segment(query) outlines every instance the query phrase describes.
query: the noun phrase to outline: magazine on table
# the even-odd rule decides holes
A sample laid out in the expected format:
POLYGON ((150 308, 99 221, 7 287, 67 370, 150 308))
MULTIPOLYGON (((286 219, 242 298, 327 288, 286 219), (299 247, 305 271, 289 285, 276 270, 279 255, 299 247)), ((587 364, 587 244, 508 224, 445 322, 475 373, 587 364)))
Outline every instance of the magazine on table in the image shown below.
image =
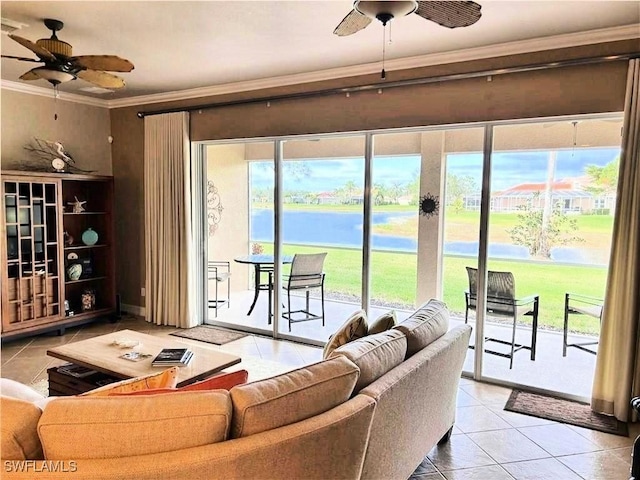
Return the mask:
POLYGON ((168 348, 162 350, 154 359, 152 362, 152 366, 184 366, 188 365, 192 358, 193 352, 186 348, 168 348))

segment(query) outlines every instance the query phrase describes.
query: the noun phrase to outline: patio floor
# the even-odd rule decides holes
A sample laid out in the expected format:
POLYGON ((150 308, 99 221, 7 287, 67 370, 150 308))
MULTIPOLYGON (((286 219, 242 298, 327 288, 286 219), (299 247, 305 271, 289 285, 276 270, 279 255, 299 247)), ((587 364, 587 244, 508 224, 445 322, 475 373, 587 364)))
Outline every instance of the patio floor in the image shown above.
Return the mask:
MULTIPOLYGON (((484 376, 586 398, 591 396, 592 378, 595 367, 595 355, 569 347, 566 357, 562 357, 562 333, 538 328, 536 361, 531 361, 529 352, 523 349, 514 355, 513 369, 509 370, 509 359, 487 354, 484 357, 484 376)), ((241 329, 245 328, 255 333, 271 334, 271 325, 268 325, 266 292, 261 292, 254 310, 250 316, 246 315, 253 298, 253 290, 232 293, 230 306, 221 308, 216 319, 214 309, 209 309, 209 323, 216 321, 228 326, 241 329)), ((341 326, 349 315, 360 308, 357 304, 325 299, 325 326, 323 327, 320 320, 314 320, 292 324, 290 334, 310 340, 316 344, 322 343, 341 326)), ((496 338, 511 339, 511 328, 504 325, 487 322, 485 335, 496 338)), ((529 344, 531 336, 530 327, 518 326, 516 337, 516 343, 529 344)), ((472 373, 475 350, 469 348, 463 370, 472 373)), ((374 318, 389 310, 389 308, 372 307, 369 317, 374 318)), ((279 330, 282 334, 289 334, 287 319, 280 319, 279 330)), ((410 315, 412 311, 396 310, 398 321, 402 321, 410 315)), ((451 320, 451 327, 464 323, 464 319, 454 314, 451 320)), ((311 311, 318 311, 320 307, 319 300, 311 298, 311 311)), ((292 308, 297 309, 304 305, 304 300, 301 296, 292 308)), ((493 343, 488 347, 505 352, 508 347, 497 348, 493 343)), ((576 337, 570 337, 570 341, 576 341, 576 337)), ((469 324, 474 327, 474 321, 469 324)))

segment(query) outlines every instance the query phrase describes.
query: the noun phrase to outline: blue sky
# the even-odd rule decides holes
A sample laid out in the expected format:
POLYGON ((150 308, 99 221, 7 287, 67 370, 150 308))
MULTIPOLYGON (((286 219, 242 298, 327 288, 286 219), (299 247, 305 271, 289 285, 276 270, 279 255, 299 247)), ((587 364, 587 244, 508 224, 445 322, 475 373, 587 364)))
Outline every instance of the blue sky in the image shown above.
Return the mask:
MULTIPOLYGON (((310 175, 295 178, 285 171, 285 190, 300 190, 313 192, 332 191, 343 186, 350 180, 360 187, 363 185, 364 158, 350 158, 349 159, 315 160, 306 162, 309 168, 310 175)), ((492 190, 502 190, 521 183, 530 182, 542 182, 546 180, 549 152, 539 151, 527 152, 495 152, 493 159, 492 190)), ((613 160, 619 153, 619 149, 607 148, 564 150, 558 152, 555 176, 557 180, 569 177, 583 176, 586 165, 591 164, 602 166, 613 160)), ((396 182, 403 184, 411 182, 420 165, 419 156, 403 156, 401 157, 377 157, 374 161, 373 179, 374 183, 392 184, 396 182)), ((448 154, 447 161, 448 173, 460 176, 472 176, 479 188, 481 181, 482 154, 448 154)), ((256 162, 251 167, 252 183, 253 188, 273 186, 273 169, 265 162, 260 165, 256 162)))

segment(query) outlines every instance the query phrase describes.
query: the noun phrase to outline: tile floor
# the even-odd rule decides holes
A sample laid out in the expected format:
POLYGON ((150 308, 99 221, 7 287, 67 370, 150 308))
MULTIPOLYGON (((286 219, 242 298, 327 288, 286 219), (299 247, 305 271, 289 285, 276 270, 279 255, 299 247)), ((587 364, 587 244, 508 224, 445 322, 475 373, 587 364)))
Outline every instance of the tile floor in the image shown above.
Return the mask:
MULTIPOLYGON (((627 480, 629 476, 631 448, 634 439, 640 432, 637 424, 632 426, 629 438, 611 435, 505 411, 503 407, 510 393, 509 389, 462 378, 460 382, 456 424, 450 442, 431 451, 412 476, 412 480, 461 480, 465 479, 488 480, 514 479, 525 480, 601 480, 627 480)), ((149 324, 139 317, 127 316, 115 323, 97 323, 69 330, 62 336, 50 334, 4 343, 0 351, 1 366, 0 375, 28 384, 44 383, 47 368, 63 363, 45 355, 48 347, 124 329, 131 329, 154 335, 167 335, 176 329, 169 327, 160 327, 149 324)), ((222 346, 209 346, 243 356, 251 380, 297 367, 321 359, 321 349, 294 343, 251 335, 222 346), (269 367, 253 374, 253 368, 265 363, 269 367)), ((199 346, 210 345, 198 342, 199 346)))

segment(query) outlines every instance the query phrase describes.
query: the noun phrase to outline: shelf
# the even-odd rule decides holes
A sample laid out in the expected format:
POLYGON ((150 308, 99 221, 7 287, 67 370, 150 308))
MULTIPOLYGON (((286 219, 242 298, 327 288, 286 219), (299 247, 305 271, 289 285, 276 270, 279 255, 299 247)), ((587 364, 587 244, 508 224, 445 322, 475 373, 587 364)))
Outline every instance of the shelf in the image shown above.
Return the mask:
POLYGON ((66 286, 67 285, 76 284, 106 279, 108 277, 104 276, 99 276, 101 277, 94 277, 72 281, 72 280, 65 281, 66 286))
POLYGON ((103 248, 109 246, 106 244, 96 244, 92 245, 79 245, 65 246, 64 249, 65 251, 78 250, 94 248, 103 248))
POLYGON ((74 318, 78 318, 80 319, 84 317, 97 316, 103 314, 107 314, 115 311, 111 308, 98 308, 96 309, 82 312, 82 311, 75 313, 74 315, 64 316, 65 319, 74 318))

